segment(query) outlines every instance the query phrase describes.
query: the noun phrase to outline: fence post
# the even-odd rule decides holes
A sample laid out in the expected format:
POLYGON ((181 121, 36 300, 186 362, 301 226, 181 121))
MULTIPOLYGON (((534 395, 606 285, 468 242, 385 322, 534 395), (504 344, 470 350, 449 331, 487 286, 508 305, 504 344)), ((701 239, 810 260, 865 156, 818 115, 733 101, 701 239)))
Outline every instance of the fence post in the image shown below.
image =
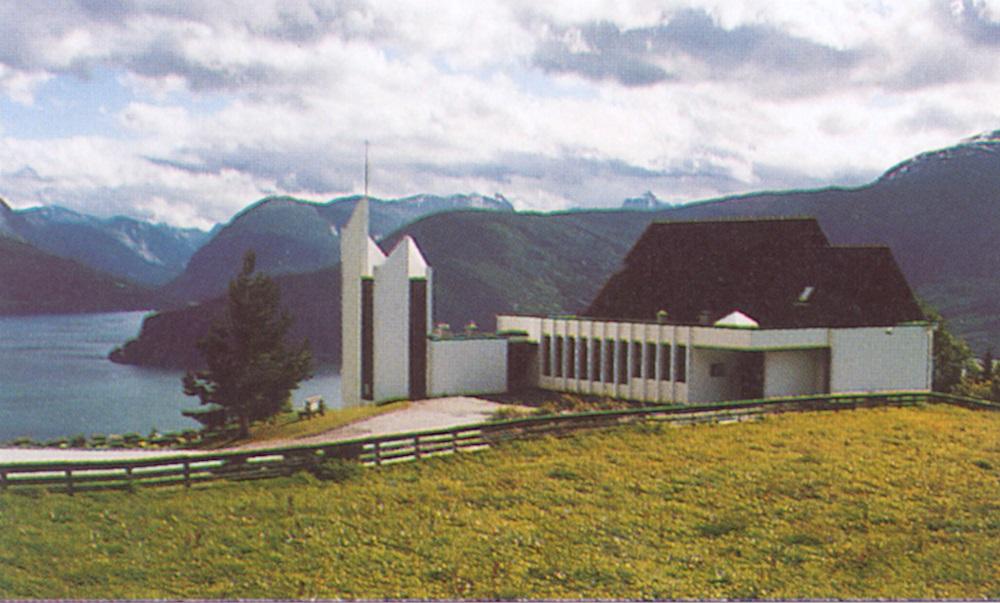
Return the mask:
POLYGON ((376 440, 374 444, 374 458, 376 466, 380 466, 382 461, 380 448, 381 440, 376 440))
POLYGON ((65 474, 67 483, 67 491, 70 496, 74 495, 74 486, 72 476, 72 470, 68 468, 65 470, 65 474))
POLYGON ((6 491, 8 486, 7 477, 7 471, 0 471, 0 491, 6 491))
POLYGON ((452 438, 451 445, 452 453, 458 453, 458 431, 454 429, 451 433, 452 438))
POLYGON ((127 485, 130 490, 133 488, 133 470, 132 466, 126 466, 127 485))
POLYGON ((190 488, 191 484, 190 467, 190 463, 186 458, 183 462, 184 479, 184 483, 186 488, 190 488))
POLYGON ((418 435, 414 437, 414 442, 415 458, 418 460, 422 458, 420 443, 420 436, 418 435))

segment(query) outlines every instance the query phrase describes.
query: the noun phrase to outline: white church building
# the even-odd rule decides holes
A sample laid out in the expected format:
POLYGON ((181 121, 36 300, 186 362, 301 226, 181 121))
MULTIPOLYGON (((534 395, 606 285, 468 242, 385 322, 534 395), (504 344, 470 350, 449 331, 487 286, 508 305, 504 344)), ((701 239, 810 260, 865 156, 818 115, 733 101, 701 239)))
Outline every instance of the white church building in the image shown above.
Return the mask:
POLYGON ((626 257, 623 268, 611 277, 582 316, 499 315, 496 335, 468 334, 451 336, 433 332, 433 272, 414 240, 405 236, 387 256, 368 234, 368 201, 361 200, 342 234, 342 396, 346 406, 461 394, 488 394, 532 387, 656 403, 687 403, 829 393, 930 390, 933 370, 932 332, 888 248, 832 246, 814 219, 766 219, 652 223, 626 257))

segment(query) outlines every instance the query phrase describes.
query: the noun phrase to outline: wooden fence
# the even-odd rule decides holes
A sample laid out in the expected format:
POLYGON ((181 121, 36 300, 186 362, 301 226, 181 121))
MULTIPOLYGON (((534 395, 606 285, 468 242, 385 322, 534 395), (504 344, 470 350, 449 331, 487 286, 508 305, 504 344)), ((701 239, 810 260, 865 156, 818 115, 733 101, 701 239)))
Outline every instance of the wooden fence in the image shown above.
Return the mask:
POLYGON ((885 406, 904 406, 927 403, 944 403, 980 410, 1000 410, 1000 405, 980 400, 930 392, 898 392, 889 394, 830 395, 689 405, 658 406, 624 410, 598 411, 497 421, 436 430, 405 433, 328 443, 249 451, 166 453, 161 457, 124 460, 71 461, 0 463, 0 491, 23 487, 45 487, 73 494, 81 490, 172 484, 190 486, 198 481, 254 479, 287 475, 333 459, 376 465, 486 448, 505 441, 563 435, 583 429, 602 428, 643 421, 663 421, 673 423, 725 422, 747 420, 761 415, 788 412, 837 410, 885 406))

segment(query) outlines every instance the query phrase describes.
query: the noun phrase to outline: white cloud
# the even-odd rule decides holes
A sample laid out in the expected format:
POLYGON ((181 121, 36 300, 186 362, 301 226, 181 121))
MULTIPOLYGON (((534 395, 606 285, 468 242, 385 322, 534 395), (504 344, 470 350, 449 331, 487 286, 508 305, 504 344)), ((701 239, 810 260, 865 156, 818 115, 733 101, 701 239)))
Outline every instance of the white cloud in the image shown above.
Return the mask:
POLYGON ((464 191, 502 192, 523 208, 556 209, 585 204, 616 204, 647 189, 673 201, 779 186, 856 183, 913 154, 997 126, 1000 68, 989 40, 1000 5, 962 0, 950 7, 928 2, 885 3, 877 0, 777 3, 763 0, 508 2, 300 1, 240 3, 151 1, 115 4, 52 3, 50 11, 19 2, 0 6, 0 96, 23 105, 36 102, 41 84, 104 69, 115 74, 131 96, 117 114, 116 136, 21 138, 0 113, 0 193, 16 204, 57 203, 96 213, 130 213, 185 225, 226 219, 252 200, 269 193, 289 193, 320 199, 360 189, 362 141, 373 141, 374 193, 386 196, 464 191))

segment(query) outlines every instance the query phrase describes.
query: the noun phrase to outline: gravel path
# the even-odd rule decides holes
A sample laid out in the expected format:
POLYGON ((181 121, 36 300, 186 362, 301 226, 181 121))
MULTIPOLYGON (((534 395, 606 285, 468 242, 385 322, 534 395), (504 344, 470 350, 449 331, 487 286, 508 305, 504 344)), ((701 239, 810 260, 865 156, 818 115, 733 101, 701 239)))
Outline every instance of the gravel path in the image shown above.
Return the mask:
MULTIPOLYGON (((502 405, 481 399, 463 396, 415 401, 407 408, 362 420, 318 435, 288 440, 273 440, 230 448, 223 450, 248 450, 279 447, 289 445, 315 444, 387 434, 447 428, 460 425, 483 422, 502 405)), ((0 463, 72 460, 99 460, 195 456, 217 452, 167 450, 163 451, 139 450, 93 450, 0 448, 0 463)))
POLYGON ((406 432, 449 428, 454 426, 484 422, 502 405, 497 403, 471 397, 463 396, 431 399, 412 402, 408 408, 364 419, 321 434, 289 440, 278 440, 249 444, 235 448, 243 450, 248 449, 269 448, 291 445, 313 444, 406 432))

